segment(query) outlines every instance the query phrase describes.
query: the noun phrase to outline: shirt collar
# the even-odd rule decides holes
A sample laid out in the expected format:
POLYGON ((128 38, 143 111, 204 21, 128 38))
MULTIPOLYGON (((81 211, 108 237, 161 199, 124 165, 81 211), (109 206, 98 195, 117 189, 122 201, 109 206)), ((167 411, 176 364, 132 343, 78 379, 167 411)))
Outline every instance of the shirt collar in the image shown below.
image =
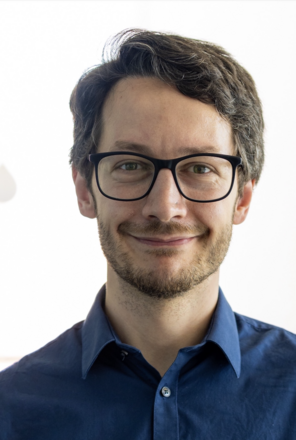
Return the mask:
POLYGON ((115 340, 115 338, 103 309, 103 305, 105 300, 106 286, 104 285, 100 290, 90 311, 82 327, 82 378, 85 379, 90 369, 104 347, 115 340))
MULTIPOLYGON (((105 299, 106 289, 104 285, 100 290, 90 311, 82 327, 82 378, 85 379, 90 369, 104 347, 110 343, 117 341, 106 316, 103 310, 103 304, 105 299)), ((219 289, 219 295, 217 305, 212 319, 210 328, 205 341, 211 341, 219 346, 232 366, 237 376, 240 377, 241 357, 238 333, 234 314, 221 289, 219 289)))
POLYGON ((219 290, 219 295, 217 304, 212 320, 210 328, 206 338, 207 341, 212 341, 220 347, 233 368, 233 369, 239 379, 241 368, 241 353, 238 332, 234 314, 220 287, 219 290))

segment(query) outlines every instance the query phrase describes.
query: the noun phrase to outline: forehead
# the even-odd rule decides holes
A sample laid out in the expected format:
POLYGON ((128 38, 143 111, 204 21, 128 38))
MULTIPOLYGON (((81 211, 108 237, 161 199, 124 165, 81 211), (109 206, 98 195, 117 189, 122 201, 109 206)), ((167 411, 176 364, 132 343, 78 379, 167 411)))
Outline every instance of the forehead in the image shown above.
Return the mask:
POLYGON ((175 88, 155 78, 140 78, 131 77, 121 80, 115 85, 109 94, 104 105, 102 117, 103 127, 100 145, 100 151, 116 151, 119 145, 142 145, 147 149, 146 154, 152 154, 156 157, 161 156, 175 157, 201 151, 216 152, 226 154, 233 154, 233 139, 230 124, 221 117, 213 106, 183 95, 175 88))

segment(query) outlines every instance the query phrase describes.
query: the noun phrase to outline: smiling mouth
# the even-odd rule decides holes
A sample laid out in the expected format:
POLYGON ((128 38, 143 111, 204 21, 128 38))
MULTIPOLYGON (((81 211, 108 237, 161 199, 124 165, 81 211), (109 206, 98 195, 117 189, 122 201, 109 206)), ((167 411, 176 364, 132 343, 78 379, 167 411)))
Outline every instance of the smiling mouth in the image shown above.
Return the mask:
POLYGON ((190 242, 195 238, 197 238, 195 236, 189 237, 172 237, 168 238, 154 237, 138 237, 131 235, 131 236, 139 242, 147 245, 159 247, 161 246, 163 247, 167 247, 184 245, 190 242))

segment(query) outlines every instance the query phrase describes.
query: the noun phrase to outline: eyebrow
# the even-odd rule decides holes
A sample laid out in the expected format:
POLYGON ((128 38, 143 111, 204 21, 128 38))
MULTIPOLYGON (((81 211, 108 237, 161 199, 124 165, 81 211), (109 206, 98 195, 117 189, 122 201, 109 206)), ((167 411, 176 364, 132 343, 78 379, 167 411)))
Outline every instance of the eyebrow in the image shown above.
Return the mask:
MULTIPOLYGON (((114 146, 117 150, 130 151, 137 152, 148 156, 152 154, 152 151, 150 147, 146 145, 124 141, 116 141, 114 145, 114 146)), ((210 146, 192 147, 183 147, 181 156, 185 155, 205 153, 219 153, 218 149, 216 147, 212 146, 208 145, 210 146)))
POLYGON ((116 141, 114 145, 114 146, 117 149, 127 151, 125 150, 137 152, 144 154, 148 154, 151 153, 151 148, 148 147, 148 146, 141 144, 134 143, 130 142, 122 141, 116 141))

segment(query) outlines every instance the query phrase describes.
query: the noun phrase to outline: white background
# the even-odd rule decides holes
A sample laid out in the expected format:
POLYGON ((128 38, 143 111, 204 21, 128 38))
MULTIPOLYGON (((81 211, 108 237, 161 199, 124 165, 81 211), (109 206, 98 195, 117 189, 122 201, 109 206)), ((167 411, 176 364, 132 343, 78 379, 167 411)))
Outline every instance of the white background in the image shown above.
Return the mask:
POLYGON ((72 120, 68 105, 70 93, 85 69, 99 62, 103 45, 107 38, 125 28, 136 27, 172 32, 213 42, 225 47, 254 76, 263 105, 266 123, 266 163, 262 178, 255 191, 252 208, 245 224, 235 227, 231 249, 222 267, 221 285, 234 311, 296 331, 296 123, 295 115, 296 27, 296 2, 290 1, 181 1, 0 1, 0 54, 1 58, 0 81, 0 166, 4 164, 16 181, 17 191, 13 199, 0 205, 0 357, 19 357, 40 347, 76 322, 84 319, 100 287, 106 280, 106 265, 98 241, 96 223, 79 215, 68 160, 68 153, 72 143, 72 120))

